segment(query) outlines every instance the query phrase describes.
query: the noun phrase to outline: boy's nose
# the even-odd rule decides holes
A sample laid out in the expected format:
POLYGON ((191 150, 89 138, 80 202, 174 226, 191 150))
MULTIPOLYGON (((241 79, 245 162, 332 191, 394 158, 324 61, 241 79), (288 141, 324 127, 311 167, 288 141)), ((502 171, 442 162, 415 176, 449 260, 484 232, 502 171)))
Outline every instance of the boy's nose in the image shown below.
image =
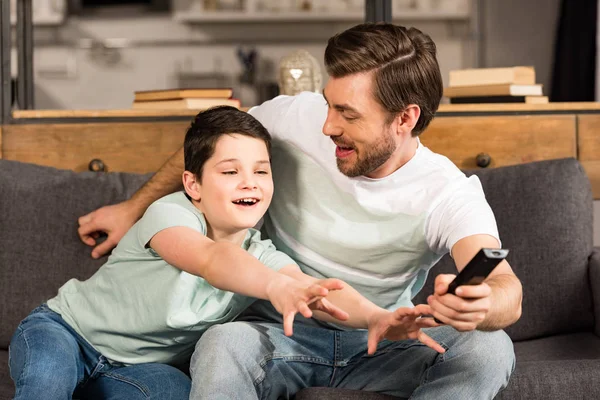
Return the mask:
POLYGON ((245 189, 256 189, 257 187, 256 181, 254 175, 252 174, 250 175, 245 175, 241 183, 241 187, 245 189))

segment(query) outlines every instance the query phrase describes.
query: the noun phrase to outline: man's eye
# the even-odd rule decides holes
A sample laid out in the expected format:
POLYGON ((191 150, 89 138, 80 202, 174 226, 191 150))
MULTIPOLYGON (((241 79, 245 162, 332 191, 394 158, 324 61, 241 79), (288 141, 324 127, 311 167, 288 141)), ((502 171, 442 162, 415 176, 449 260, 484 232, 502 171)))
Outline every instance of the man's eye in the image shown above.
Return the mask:
POLYGON ((344 115, 343 117, 346 121, 350 122, 354 121, 358 119, 357 117, 353 117, 347 116, 344 115))
POLYGON ((238 173, 235 171, 224 171, 223 174, 228 175, 234 175, 238 173))

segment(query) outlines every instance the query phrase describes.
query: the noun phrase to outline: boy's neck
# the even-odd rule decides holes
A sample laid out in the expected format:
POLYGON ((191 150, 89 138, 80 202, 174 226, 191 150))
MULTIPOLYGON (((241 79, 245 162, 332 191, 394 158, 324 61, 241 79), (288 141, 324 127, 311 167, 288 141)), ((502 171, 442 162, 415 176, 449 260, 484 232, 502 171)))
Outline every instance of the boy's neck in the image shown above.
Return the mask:
POLYGON ((241 247, 247 235, 248 229, 244 229, 239 231, 231 232, 225 232, 213 229, 207 221, 207 237, 216 242, 229 242, 241 247))

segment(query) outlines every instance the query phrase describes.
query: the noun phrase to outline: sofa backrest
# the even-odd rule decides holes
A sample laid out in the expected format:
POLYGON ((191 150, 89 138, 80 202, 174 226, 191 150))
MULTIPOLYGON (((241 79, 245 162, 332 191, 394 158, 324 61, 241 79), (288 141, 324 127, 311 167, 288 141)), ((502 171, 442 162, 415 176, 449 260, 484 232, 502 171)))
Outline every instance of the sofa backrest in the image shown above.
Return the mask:
MULTIPOLYGON (((592 196, 589 182, 579 163, 574 158, 526 164, 517 166, 477 171, 489 202, 496 216, 503 245, 511 250, 508 260, 524 285, 523 317, 507 330, 512 339, 517 341, 564 332, 592 329, 594 323, 587 267, 593 245, 592 232, 592 196)), ((70 278, 87 279, 106 261, 106 257, 94 261, 90 256, 91 248, 81 243, 77 236, 77 218, 104 205, 117 203, 127 198, 148 179, 149 175, 117 173, 79 173, 0 159, 0 322, 0 348, 7 348, 11 336, 19 322, 36 306, 56 294, 58 288, 70 278)), ((455 270, 451 260, 446 255, 434 269, 424 289, 416 298, 424 299, 432 290, 432 277, 438 272, 455 270)))
POLYGON ((79 173, 0 159, 0 348, 7 348, 10 339, 18 324, 35 306, 56 295, 58 288, 70 278, 87 279, 106 261, 106 256, 96 261, 90 257, 91 248, 83 244, 77 236, 77 218, 104 205, 117 203, 127 198, 148 179, 149 175, 141 175, 117 173, 79 173))
MULTIPOLYGON (((503 247, 510 249, 508 260, 523 286, 523 313, 521 319, 506 331, 514 341, 523 340, 571 331, 592 330, 594 323, 592 300, 588 276, 588 259, 593 249, 593 203, 590 183, 580 164, 574 158, 539 162, 466 173, 479 175, 488 201, 495 214, 503 247)), ((433 277, 439 273, 456 273, 451 258, 446 255, 431 272, 424 288, 412 302, 421 303, 433 289, 433 277)))

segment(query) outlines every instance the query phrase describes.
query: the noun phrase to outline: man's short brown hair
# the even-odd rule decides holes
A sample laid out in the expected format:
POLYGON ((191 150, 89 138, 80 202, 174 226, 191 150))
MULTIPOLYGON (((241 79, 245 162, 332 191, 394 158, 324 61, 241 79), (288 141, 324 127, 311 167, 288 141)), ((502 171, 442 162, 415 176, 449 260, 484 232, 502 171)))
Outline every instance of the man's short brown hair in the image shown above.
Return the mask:
POLYGON ((388 124, 411 103, 420 106, 421 114, 412 132, 413 137, 423 132, 433 118, 438 107, 443 93, 443 85, 440 71, 436 56, 436 45, 430 37, 417 29, 382 23, 368 23, 358 25, 330 38, 325 53, 325 66, 330 77, 339 78, 357 73, 374 71, 373 96, 389 114, 388 124))

